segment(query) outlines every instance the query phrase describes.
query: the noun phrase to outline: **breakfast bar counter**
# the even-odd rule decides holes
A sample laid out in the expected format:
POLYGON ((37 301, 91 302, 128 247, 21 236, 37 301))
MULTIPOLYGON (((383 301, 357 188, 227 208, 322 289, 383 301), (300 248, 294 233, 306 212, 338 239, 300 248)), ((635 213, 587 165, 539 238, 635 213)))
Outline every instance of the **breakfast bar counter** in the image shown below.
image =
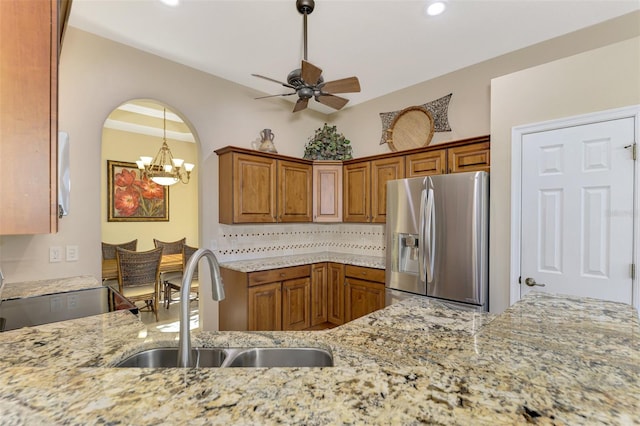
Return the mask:
POLYGON ((411 424, 418 423, 474 425, 515 424, 640 424, 640 330, 637 312, 629 305, 533 292, 499 316, 453 310, 431 300, 416 296, 331 330, 304 332, 195 332, 193 338, 194 347, 315 347, 327 349, 333 354, 334 366, 322 368, 235 368, 163 369, 113 368, 119 361, 144 348, 177 346, 177 334, 152 331, 127 310, 0 333, 0 424, 411 424))

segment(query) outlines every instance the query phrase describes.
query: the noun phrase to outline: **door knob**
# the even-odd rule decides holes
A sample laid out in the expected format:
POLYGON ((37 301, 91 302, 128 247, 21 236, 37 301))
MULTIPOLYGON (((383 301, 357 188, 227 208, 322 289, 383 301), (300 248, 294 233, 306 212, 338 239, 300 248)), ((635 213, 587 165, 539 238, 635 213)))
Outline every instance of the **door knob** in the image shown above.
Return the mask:
POLYGON ((535 286, 539 286, 543 287, 546 285, 541 283, 536 283, 535 279, 530 277, 525 279, 525 284, 531 287, 535 286))

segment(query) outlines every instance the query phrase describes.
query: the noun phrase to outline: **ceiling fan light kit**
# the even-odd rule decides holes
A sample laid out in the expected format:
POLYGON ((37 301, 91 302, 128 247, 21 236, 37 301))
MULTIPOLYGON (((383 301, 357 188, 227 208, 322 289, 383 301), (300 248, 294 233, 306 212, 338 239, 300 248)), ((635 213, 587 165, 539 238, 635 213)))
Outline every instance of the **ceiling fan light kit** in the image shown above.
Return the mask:
POLYGON ((293 109, 294 113, 306 108, 310 99, 312 98, 324 105, 337 110, 341 109, 348 103, 348 99, 334 95, 338 93, 347 93, 360 92, 360 84, 356 76, 333 81, 325 82, 322 76, 322 69, 307 61, 307 16, 314 10, 315 4, 314 0, 296 0, 296 9, 303 15, 304 37, 304 58, 299 69, 295 69, 288 74, 286 83, 257 74, 251 75, 274 82, 293 90, 293 92, 282 94, 262 96, 255 99, 262 99, 272 97, 298 95, 298 99, 293 109))

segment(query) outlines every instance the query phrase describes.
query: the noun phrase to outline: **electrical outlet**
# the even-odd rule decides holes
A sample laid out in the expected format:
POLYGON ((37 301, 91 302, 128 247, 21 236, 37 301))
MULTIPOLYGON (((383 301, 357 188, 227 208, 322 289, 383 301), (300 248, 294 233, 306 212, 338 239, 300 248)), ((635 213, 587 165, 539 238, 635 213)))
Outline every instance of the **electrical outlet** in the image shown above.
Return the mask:
POLYGON ((74 310, 78 308, 79 299, 78 295, 73 294, 69 294, 67 298, 67 309, 70 310, 74 310))
POLYGON ((78 261, 79 259, 79 250, 77 245, 67 245, 66 248, 66 261, 78 261))
POLYGON ((63 296, 54 296, 50 298, 50 308, 51 312, 59 312, 63 310, 63 296))
POLYGON ((49 262, 52 263, 58 262, 62 262, 63 258, 62 251, 62 247, 58 246, 52 246, 54 247, 50 247, 49 254, 49 262))

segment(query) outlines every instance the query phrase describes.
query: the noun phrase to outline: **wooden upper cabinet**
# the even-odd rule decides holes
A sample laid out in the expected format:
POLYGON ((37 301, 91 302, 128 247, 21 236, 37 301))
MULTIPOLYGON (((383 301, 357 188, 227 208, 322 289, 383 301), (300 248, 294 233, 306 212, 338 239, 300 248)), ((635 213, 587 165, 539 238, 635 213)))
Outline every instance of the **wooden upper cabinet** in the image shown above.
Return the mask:
POLYGON ((446 149, 443 149, 408 155, 405 157, 406 171, 406 178, 443 174, 446 174, 447 160, 447 153, 446 149))
POLYGON ((403 157, 398 157, 381 160, 375 160, 371 162, 371 173, 372 177, 371 184, 371 217, 370 221, 374 223, 386 223, 387 181, 392 180, 401 179, 405 177, 405 163, 403 157))
POLYGON ((490 143, 487 142, 451 148, 448 149, 448 172, 451 173, 478 171, 490 172, 490 143))
POLYGON ((370 203, 371 161, 365 161, 363 162, 348 164, 343 167, 343 222, 370 222, 370 203))
POLYGON ((257 154, 242 148, 226 147, 215 151, 219 156, 219 222, 228 224, 249 223, 298 222, 312 222, 312 165, 310 161, 290 161, 277 158, 282 156, 268 155, 263 153, 257 154))
POLYGON ((388 180, 400 179, 404 177, 404 160, 401 156, 391 158, 347 164, 343 168, 343 200, 343 222, 365 222, 384 223, 386 219, 386 184, 388 180))
POLYGON ((342 192, 342 161, 321 161, 313 164, 313 222, 341 222, 343 201, 342 192))
POLYGON ((1 0, 0 5, 0 106, 0 192, 2 196, 2 208, 0 212, 0 235, 57 233, 57 126, 58 2, 51 0, 30 1, 18 0, 1 0))
POLYGON ((312 166, 283 160, 277 160, 278 192, 277 196, 278 208, 277 222, 312 222, 312 186, 313 175, 312 166))

